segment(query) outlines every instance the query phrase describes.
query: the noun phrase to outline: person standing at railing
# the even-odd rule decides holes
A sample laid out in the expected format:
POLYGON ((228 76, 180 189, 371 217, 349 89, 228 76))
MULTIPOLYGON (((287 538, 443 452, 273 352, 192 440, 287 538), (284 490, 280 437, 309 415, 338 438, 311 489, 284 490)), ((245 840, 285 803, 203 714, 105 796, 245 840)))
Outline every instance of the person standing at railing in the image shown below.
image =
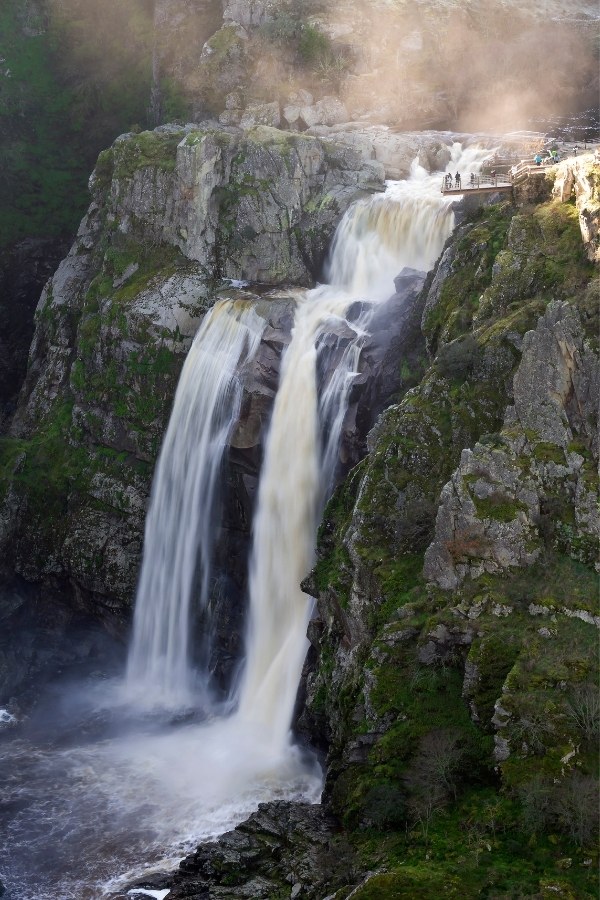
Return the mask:
POLYGON ((459 172, 456 172, 455 177, 455 187, 460 189, 461 185, 461 177, 459 172))

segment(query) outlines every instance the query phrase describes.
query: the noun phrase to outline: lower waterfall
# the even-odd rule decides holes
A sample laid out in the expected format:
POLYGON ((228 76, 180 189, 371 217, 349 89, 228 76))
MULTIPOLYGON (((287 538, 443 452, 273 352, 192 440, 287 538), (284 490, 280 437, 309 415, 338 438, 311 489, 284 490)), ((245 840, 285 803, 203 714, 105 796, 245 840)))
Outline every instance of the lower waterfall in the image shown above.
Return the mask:
POLYGON ((206 316, 195 338, 182 370, 168 427, 157 464, 145 533, 144 554, 135 608, 133 636, 127 667, 126 690, 130 699, 138 704, 176 708, 192 702, 194 685, 206 685, 210 635, 205 635, 204 664, 195 678, 189 659, 189 624, 191 603, 197 586, 197 603, 204 608, 208 605, 212 548, 216 526, 214 514, 223 453, 240 410, 241 388, 237 372, 256 352, 265 324, 252 308, 238 303, 219 301, 206 316))
MULTIPOLYGON (((249 579, 250 602, 244 665, 233 688, 226 716, 204 706, 207 671, 195 668, 190 658, 190 604, 208 603, 211 544, 223 452, 239 412, 240 388, 235 372, 255 355, 264 324, 249 302, 223 300, 207 315, 184 368, 156 472, 125 687, 111 693, 101 682, 90 700, 89 686, 55 702, 56 719, 67 736, 48 740, 32 729, 0 750, 5 806, 18 809, 4 824, 0 814, 0 874, 18 900, 109 897, 139 876, 170 869, 202 840, 216 837, 242 821, 262 802, 279 799, 319 802, 323 778, 316 762, 295 746, 290 730, 296 693, 307 645, 306 630, 313 602, 298 587, 313 565, 317 525, 335 473, 345 413, 372 311, 394 292, 394 279, 405 266, 426 270, 433 266, 454 226, 452 199, 440 195, 440 174, 430 175, 415 162, 408 180, 389 183, 386 192, 360 201, 348 210, 338 228, 327 267, 330 284, 294 293, 295 311, 291 339, 282 360, 277 393, 266 440, 254 520, 249 579), (318 366, 326 335, 343 334, 334 369, 323 379, 318 366), (204 719, 194 713, 202 705, 204 719)), ((474 172, 488 153, 455 145, 450 166, 474 172)))
MULTIPOLYGON (((342 423, 346 393, 342 382, 350 383, 354 355, 348 352, 332 377, 335 388, 329 392, 331 404, 336 404, 328 435, 329 451, 320 448, 319 403, 317 376, 317 346, 319 337, 334 317, 342 317, 351 301, 347 293, 324 286, 298 297, 291 342, 284 358, 266 448, 254 525, 254 538, 250 566, 250 623, 247 638, 247 657, 237 716, 242 721, 267 732, 276 746, 286 746, 300 673, 307 647, 306 632, 310 610, 310 600, 299 587, 312 565, 322 486, 327 477, 322 463, 336 452, 342 423)), ((357 345, 364 332, 356 330, 353 345, 357 345)))

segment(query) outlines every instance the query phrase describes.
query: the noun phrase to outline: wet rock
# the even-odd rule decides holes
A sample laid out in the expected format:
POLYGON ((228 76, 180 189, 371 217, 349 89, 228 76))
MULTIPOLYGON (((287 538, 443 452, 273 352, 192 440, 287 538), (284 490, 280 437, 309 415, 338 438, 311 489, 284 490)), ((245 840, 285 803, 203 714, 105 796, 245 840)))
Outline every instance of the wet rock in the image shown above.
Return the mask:
POLYGON ((359 152, 365 160, 374 159, 384 166, 386 177, 392 179, 408 178, 412 164, 417 157, 421 165, 430 171, 444 170, 449 159, 448 134, 424 131, 397 133, 388 127, 375 125, 364 126, 356 123, 334 125, 331 127, 315 123, 308 132, 323 137, 332 142, 347 144, 359 152))
POLYGON ((322 806, 281 802, 260 804, 258 811, 233 831, 229 832, 214 842, 203 844, 182 862, 174 877, 170 896, 175 900, 204 897, 257 898, 264 900, 277 896, 300 896, 316 900, 327 893, 326 886, 335 884, 343 876, 334 860, 336 853, 336 821, 322 806))

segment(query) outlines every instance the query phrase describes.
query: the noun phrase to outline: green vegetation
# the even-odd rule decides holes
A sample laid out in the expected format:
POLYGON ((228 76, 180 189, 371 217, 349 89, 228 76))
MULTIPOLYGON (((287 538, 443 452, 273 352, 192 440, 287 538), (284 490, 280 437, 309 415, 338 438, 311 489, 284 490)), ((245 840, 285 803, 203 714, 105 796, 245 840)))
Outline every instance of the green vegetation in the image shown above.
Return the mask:
POLYGON ((73 234, 88 202, 87 181, 99 151, 134 123, 144 123, 150 79, 151 18, 144 0, 109 0, 100 4, 84 3, 80 0, 66 0, 60 4, 50 1, 38 22, 19 0, 6 0, 0 11, 0 50, 4 59, 2 70, 10 72, 0 79, 0 125, 3 136, 0 152, 0 249, 26 236, 49 237, 73 234))
POLYGON ((145 131, 112 148, 112 152, 114 166, 113 177, 124 180, 132 177, 137 170, 149 167, 168 173, 174 172, 176 160, 176 148, 182 139, 179 131, 172 133, 161 133, 145 131))
POLYGON ((510 325, 515 330, 522 331, 534 326, 537 317, 550 299, 569 299, 588 290, 593 280, 594 267, 586 258, 582 246, 577 211, 574 204, 552 201, 538 206, 529 212, 517 214, 508 202, 479 210, 470 223, 463 227, 449 275, 443 283, 439 301, 425 318, 424 329, 432 350, 438 349, 441 341, 447 345, 440 350, 435 364, 447 377, 462 378, 472 369, 473 329, 478 343, 489 340, 510 325))
MULTIPOLYGON (((438 301, 426 318, 425 330, 433 358, 418 387, 385 411, 371 436, 371 453, 339 489, 325 512, 313 578, 327 612, 321 663, 313 689, 318 722, 328 722, 331 762, 328 790, 356 854, 358 871, 377 871, 355 894, 360 898, 465 897, 510 898, 592 898, 596 895, 599 731, 597 631, 589 616, 598 616, 597 546, 577 534, 572 483, 567 476, 567 454, 580 454, 584 479, 593 491, 596 475, 588 440, 576 439, 567 450, 514 429, 525 447, 514 463, 529 475, 540 467, 559 468, 539 508, 539 556, 535 564, 503 575, 484 572, 449 592, 424 583, 423 552, 430 542, 441 489, 457 466, 462 450, 480 441, 489 453, 506 451, 502 422, 519 356, 517 337, 534 327, 550 299, 570 300, 577 307, 593 345, 597 295, 592 269, 582 252, 575 207, 551 202, 517 212, 508 203, 481 211, 457 233, 454 260, 438 301), (350 583, 358 593, 348 605, 350 583)), ((529 515, 528 507, 499 487, 483 499, 470 492, 479 518, 503 525, 529 515)), ((464 478, 468 489, 480 476, 475 473, 464 478)))
POLYGON ((306 18, 308 11, 301 3, 297 2, 286 8, 278 9, 260 28, 261 35, 269 42, 285 50, 286 55, 291 55, 297 65, 318 74, 326 80, 337 78, 344 74, 349 64, 347 56, 335 50, 328 36, 317 25, 313 24, 306 18))
POLYGON ((339 747, 375 730, 376 739, 368 742, 364 762, 345 765, 333 784, 332 803, 345 825, 364 868, 387 870, 363 888, 367 897, 389 889, 391 897, 412 897, 417 883, 423 897, 436 897, 441 884, 467 897, 538 896, 543 884, 563 884, 566 897, 593 897, 595 888, 596 780, 600 710, 597 695, 598 666, 595 627, 564 614, 552 619, 530 615, 529 604, 550 604, 555 616, 559 608, 576 609, 598 589, 593 571, 563 556, 553 556, 514 578, 488 576, 465 584, 458 597, 425 588, 414 561, 397 596, 401 615, 395 620, 390 604, 367 657, 369 720, 358 718, 364 687, 352 695, 339 747), (510 719, 503 733, 513 751, 499 767, 493 758, 492 719, 499 698, 510 719), (465 643, 459 636, 468 632, 467 621, 452 609, 458 601, 461 609, 481 608, 476 620, 477 638, 465 643), (475 678, 465 694, 464 670, 467 659, 475 678), (547 600, 548 583, 559 586, 559 595, 547 600), (455 636, 450 645, 439 630, 441 625, 455 636), (549 637, 539 634, 541 625, 549 625, 549 637), (434 653, 422 655, 432 645, 434 653))
MULTIPOLYGON (((73 423, 73 401, 65 401, 54 405, 44 422, 30 439, 0 438, 0 497, 4 496, 9 487, 14 494, 26 502, 29 523, 28 564, 44 573, 60 548, 69 530, 70 516, 75 506, 86 505, 91 511, 106 506, 93 494, 92 481, 96 472, 128 484, 139 475, 145 480, 149 477, 148 467, 143 461, 131 459, 129 455, 101 444, 93 449, 84 446, 82 431, 73 423)), ((127 512, 126 501, 121 498, 121 511, 127 512)), ((115 495, 112 502, 118 504, 120 499, 115 495)))

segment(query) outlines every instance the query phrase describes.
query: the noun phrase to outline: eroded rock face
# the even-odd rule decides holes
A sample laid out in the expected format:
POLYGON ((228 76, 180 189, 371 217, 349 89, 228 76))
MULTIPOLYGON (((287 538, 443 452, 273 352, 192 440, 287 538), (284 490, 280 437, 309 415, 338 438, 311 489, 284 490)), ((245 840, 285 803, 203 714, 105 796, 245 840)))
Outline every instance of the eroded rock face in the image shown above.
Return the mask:
POLYGON ((591 153, 578 158, 571 158, 559 164, 556 173, 553 195, 564 202, 574 195, 579 214, 582 237, 588 258, 592 261, 600 262, 600 201, 598 171, 598 166, 591 153))
POLYGON ((467 575, 475 579, 485 572, 494 573, 531 565, 541 553, 544 518, 550 497, 572 508, 574 521, 561 537, 588 562, 595 562, 600 531, 600 519, 593 513, 595 488, 576 445, 580 441, 598 461, 597 399, 600 391, 600 362, 584 337, 578 312, 568 304, 551 303, 535 330, 527 333, 523 340, 521 361, 514 377, 514 405, 508 408, 499 440, 490 446, 477 444, 473 450, 463 450, 459 467, 442 491, 434 541, 425 554, 424 576, 444 589, 455 589, 467 575))
POLYGON ((385 126, 362 126, 355 124, 338 125, 334 123, 325 122, 310 128, 309 132, 333 142, 351 146, 366 160, 375 160, 383 165, 387 178, 396 179, 408 177, 412 163, 417 157, 420 164, 431 171, 444 170, 450 158, 447 134, 426 131, 397 133, 385 126))
POLYGON ((207 277, 224 277, 275 284, 309 284, 320 269, 321 261, 338 220, 347 206, 365 192, 383 189, 383 169, 375 163, 364 163, 359 156, 344 146, 337 153, 318 139, 284 133, 262 125, 243 133, 209 126, 178 129, 171 126, 117 141, 102 161, 102 179, 110 179, 109 208, 122 233, 172 245, 202 266, 207 277))
MULTIPOLYGON (((565 798, 595 778, 585 761, 590 735, 576 723, 574 710, 591 695, 597 637, 597 521, 590 505, 597 494, 597 297, 595 273, 582 254, 565 248, 579 245, 579 224, 572 205, 550 202, 518 209, 504 202, 465 220, 450 239, 415 308, 429 352, 416 383, 401 383, 398 401, 387 407, 369 434, 367 456, 334 495, 321 526, 317 564, 303 588, 317 597, 318 613, 308 628, 312 651, 305 675, 305 701, 297 726, 329 754, 324 799, 357 836, 370 827, 400 831, 420 821, 430 800, 453 809, 452 788, 434 785, 433 768, 441 759, 471 791, 474 758, 502 781, 502 790, 518 803, 542 784, 550 801, 547 822, 558 823, 565 798), (470 741, 484 738, 488 749, 469 757, 470 741)), ((406 889, 400 868, 393 884, 406 889)))

